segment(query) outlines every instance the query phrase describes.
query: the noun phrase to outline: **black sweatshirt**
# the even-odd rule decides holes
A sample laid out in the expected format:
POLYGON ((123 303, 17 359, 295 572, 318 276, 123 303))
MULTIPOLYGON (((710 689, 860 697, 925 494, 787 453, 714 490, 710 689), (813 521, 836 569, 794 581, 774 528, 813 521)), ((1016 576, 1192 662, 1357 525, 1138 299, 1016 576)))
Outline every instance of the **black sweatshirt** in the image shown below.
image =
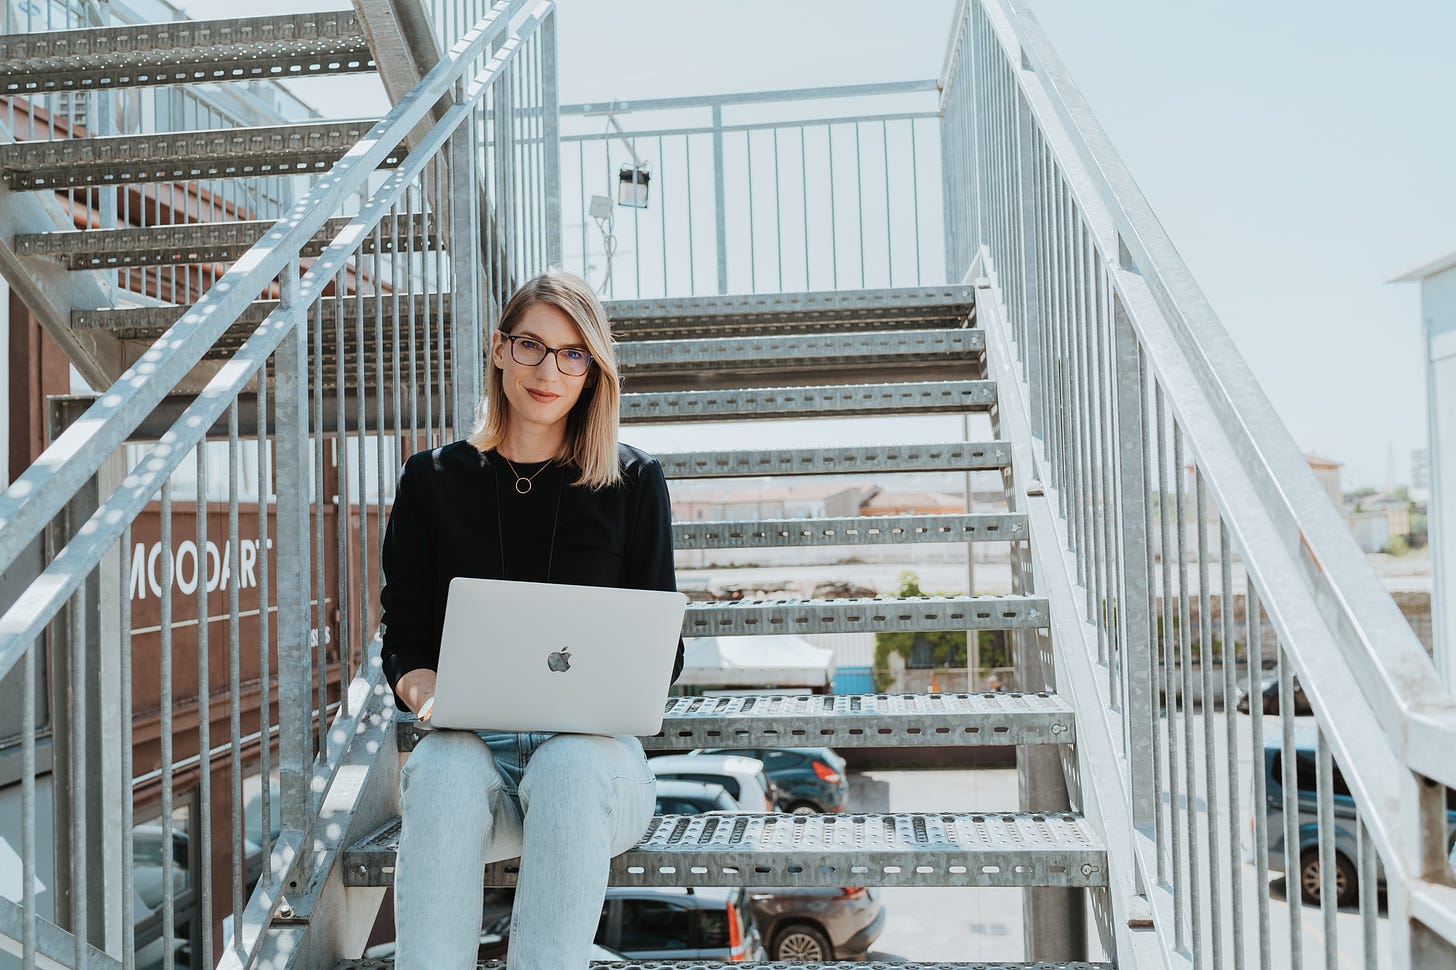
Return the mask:
MULTIPOLYGON (((401 472, 381 554, 382 574, 383 670, 392 688, 405 673, 418 668, 437 669, 449 581, 457 576, 542 582, 552 583, 675 591, 670 502, 664 474, 657 458, 623 443, 617 447, 624 480, 617 486, 596 491, 569 484, 581 474, 574 464, 514 463, 515 473, 494 450, 483 454, 466 441, 459 441, 409 457, 401 472), (531 478, 531 489, 522 496, 514 487, 518 475, 531 478)), ((684 646, 680 637, 672 679, 675 683, 684 665, 684 646)), ((397 707, 409 709, 396 691, 397 707)))

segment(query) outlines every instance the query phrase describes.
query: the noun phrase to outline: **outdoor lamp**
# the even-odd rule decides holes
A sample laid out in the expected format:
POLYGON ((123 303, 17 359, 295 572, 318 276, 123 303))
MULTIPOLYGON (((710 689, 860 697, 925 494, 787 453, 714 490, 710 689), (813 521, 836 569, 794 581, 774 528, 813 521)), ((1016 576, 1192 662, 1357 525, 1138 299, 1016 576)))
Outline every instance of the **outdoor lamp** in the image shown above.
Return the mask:
POLYGON ((618 194, 617 199, 618 205, 639 208, 646 208, 648 204, 650 174, 645 163, 622 165, 619 174, 618 194))

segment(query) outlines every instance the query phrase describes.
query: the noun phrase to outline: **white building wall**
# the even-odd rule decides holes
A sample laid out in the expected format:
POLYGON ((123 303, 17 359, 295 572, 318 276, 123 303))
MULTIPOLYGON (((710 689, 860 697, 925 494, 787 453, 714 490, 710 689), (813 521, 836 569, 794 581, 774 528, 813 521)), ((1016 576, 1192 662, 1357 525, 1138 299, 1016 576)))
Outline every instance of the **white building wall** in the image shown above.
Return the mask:
POLYGON ((1448 685, 1456 690, 1456 593, 1451 590, 1456 580, 1456 504, 1456 265, 1423 280, 1422 289, 1423 319, 1427 353, 1426 370, 1429 421, 1431 492, 1429 524, 1433 563, 1433 591, 1432 608, 1437 662, 1448 685))

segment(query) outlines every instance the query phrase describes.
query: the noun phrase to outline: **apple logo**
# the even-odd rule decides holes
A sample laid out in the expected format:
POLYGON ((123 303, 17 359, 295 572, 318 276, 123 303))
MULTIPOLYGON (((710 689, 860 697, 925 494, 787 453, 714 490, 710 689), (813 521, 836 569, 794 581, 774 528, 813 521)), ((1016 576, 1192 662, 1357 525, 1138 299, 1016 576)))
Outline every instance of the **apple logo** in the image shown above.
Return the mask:
POLYGON ((548 667, 555 672, 564 672, 570 669, 570 654, 569 650, 552 652, 548 657, 548 667))

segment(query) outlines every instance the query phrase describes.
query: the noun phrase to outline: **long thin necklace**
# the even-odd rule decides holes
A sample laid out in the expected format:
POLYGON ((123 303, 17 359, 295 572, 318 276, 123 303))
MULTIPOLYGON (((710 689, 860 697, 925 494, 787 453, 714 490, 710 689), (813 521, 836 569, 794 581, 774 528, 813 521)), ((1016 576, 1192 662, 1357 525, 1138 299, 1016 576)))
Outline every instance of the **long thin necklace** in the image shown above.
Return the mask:
MULTIPOLYGON (((559 521, 559 515, 562 495, 564 491, 565 473, 564 468, 559 484, 548 557, 548 565, 545 582, 550 582, 551 571, 554 558, 554 549, 559 521)), ((497 491, 496 505, 501 571, 501 579, 507 579, 504 551, 505 547, 499 497, 499 486, 498 465, 491 463, 497 491)), ((518 488, 518 493, 525 494, 518 488)))
POLYGON ((501 454, 502 459, 505 460, 516 479, 514 487, 518 494, 525 494, 529 493, 532 487, 533 479, 541 474, 551 463, 549 460, 535 473, 528 477, 523 476, 515 470, 514 465, 501 454))

